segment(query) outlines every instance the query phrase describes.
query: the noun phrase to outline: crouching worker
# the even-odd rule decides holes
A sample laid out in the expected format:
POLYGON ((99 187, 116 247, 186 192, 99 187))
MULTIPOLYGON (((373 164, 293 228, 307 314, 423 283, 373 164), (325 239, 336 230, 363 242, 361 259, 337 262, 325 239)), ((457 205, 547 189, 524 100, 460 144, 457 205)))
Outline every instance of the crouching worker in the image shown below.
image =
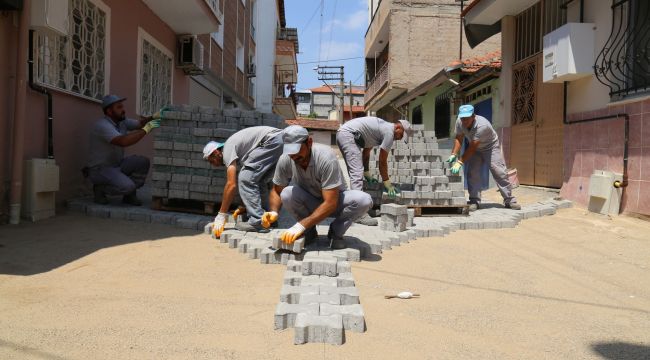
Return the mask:
POLYGON ((263 225, 269 225, 276 221, 281 206, 285 206, 298 222, 280 235, 281 239, 286 243, 292 243, 303 235, 307 244, 317 238, 316 225, 328 217, 334 217, 327 234, 333 248, 338 249, 346 247, 342 237, 354 221, 365 214, 372 206, 372 200, 369 194, 359 190, 347 190, 342 172, 335 154, 327 145, 315 144, 305 128, 294 125, 285 129, 283 135, 284 151, 278 162, 273 179, 273 188, 270 195, 270 211, 263 215, 263 225))
POLYGON ((232 215, 236 218, 245 211, 248 216, 248 222, 238 222, 236 228, 241 231, 258 232, 269 231, 261 225, 261 220, 264 213, 264 204, 268 202, 268 184, 271 180, 277 162, 282 153, 282 130, 266 126, 258 126, 244 129, 237 132, 230 137, 223 143, 212 141, 205 146, 203 152, 205 159, 215 166, 226 166, 226 182, 220 209, 214 221, 213 230, 215 237, 219 238, 224 230, 228 212, 238 188, 245 208, 238 208, 232 215))

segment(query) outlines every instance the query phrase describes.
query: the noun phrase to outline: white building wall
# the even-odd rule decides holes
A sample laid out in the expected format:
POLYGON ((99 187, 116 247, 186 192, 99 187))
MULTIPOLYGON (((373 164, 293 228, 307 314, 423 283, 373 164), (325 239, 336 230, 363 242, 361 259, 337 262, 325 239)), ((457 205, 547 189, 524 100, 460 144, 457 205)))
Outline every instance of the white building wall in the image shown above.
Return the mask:
POLYGON ((276 1, 264 0, 255 2, 257 7, 255 14, 256 19, 251 20, 255 22, 256 62, 255 101, 255 106, 258 111, 271 113, 273 104, 273 90, 276 38, 276 32, 279 22, 279 17, 277 3, 276 1))

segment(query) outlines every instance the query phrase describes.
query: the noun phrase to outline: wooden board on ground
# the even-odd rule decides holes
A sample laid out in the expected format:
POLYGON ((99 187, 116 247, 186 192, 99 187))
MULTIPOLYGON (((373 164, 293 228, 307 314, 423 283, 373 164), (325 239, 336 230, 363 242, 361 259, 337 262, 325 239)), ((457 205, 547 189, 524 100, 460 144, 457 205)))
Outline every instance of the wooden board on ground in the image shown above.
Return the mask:
POLYGON ((469 215, 469 205, 453 206, 442 205, 438 206, 409 206, 409 208, 415 209, 415 216, 418 217, 423 216, 423 217, 446 216, 469 215))
POLYGON ((172 199, 154 196, 152 199, 152 203, 151 208, 154 210, 159 210, 207 215, 215 215, 218 211, 220 207, 220 203, 207 201, 203 201, 183 199, 172 199))

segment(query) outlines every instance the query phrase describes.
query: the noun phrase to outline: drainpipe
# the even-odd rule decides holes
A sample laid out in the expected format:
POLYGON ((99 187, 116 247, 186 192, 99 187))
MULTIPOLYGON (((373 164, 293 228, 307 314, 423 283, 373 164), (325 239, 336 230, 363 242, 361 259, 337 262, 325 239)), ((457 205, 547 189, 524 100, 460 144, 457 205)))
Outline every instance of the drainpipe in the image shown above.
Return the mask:
POLYGON ((17 52, 16 61, 16 76, 13 131, 12 136, 13 140, 12 149, 11 184, 10 197, 10 224, 15 225, 19 224, 20 220, 23 173, 24 139, 26 104, 26 77, 27 63, 28 41, 28 31, 31 9, 31 4, 30 0, 24 0, 22 9, 19 20, 17 52))
POLYGON ((52 93, 46 88, 35 83, 34 82, 33 66, 34 64, 34 38, 35 30, 29 30, 28 53, 28 83, 31 89, 44 95, 47 97, 47 137, 47 153, 48 159, 54 159, 53 140, 53 106, 52 93))

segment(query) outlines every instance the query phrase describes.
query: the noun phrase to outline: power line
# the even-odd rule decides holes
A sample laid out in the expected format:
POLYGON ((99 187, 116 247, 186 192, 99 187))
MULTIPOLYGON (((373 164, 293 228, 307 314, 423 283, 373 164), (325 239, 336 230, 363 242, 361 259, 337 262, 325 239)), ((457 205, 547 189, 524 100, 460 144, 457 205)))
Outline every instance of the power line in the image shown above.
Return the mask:
MULTIPOLYGON (((359 56, 357 57, 342 58, 336 59, 331 59, 319 61, 318 61, 298 62, 297 65, 308 64, 314 64, 322 62, 344 61, 347 60, 361 59, 365 57, 363 56, 359 56)), ((293 66, 293 64, 280 64, 276 66, 293 66)))
POLYGON ((330 23, 330 32, 329 41, 327 47, 326 59, 329 59, 329 57, 331 45, 334 27, 334 25, 336 18, 336 12, 338 0, 335 0, 334 5, 334 7, 332 15, 332 19, 330 23))
POLYGON ((357 82, 365 73, 365 69, 364 71, 362 71, 356 79, 352 81, 353 84, 357 82))
POLYGON ((321 0, 320 13, 320 25, 319 38, 318 53, 318 57, 319 63, 320 63, 322 51, 322 42, 323 22, 323 18, 324 4, 324 0, 321 0))
POLYGON ((320 4, 318 4, 314 11, 307 22, 302 28, 300 31, 301 36, 304 33, 311 23, 314 17, 320 8, 320 4))

